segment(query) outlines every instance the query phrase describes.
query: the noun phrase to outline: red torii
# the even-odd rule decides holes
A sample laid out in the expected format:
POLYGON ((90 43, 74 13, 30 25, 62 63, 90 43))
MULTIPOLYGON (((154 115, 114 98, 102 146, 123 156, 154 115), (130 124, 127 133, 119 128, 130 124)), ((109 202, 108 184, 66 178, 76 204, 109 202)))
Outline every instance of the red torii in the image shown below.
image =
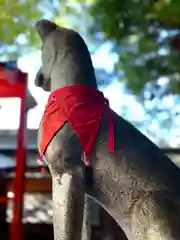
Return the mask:
MULTIPOLYGON (((25 184, 26 158, 26 151, 27 147, 26 136, 26 115, 26 106, 27 84, 27 74, 22 72, 17 69, 11 69, 4 64, 0 62, 0 97, 7 98, 17 97, 21 99, 20 122, 17 138, 16 164, 15 174, 14 181, 14 198, 12 199, 14 208, 13 209, 13 218, 10 227, 10 240, 17 240, 15 239, 22 240, 23 238, 23 225, 22 221, 23 209, 23 196, 25 189, 25 184)), ((0 202, 5 202, 9 200, 8 196, 3 198, 0 198, 0 202)))

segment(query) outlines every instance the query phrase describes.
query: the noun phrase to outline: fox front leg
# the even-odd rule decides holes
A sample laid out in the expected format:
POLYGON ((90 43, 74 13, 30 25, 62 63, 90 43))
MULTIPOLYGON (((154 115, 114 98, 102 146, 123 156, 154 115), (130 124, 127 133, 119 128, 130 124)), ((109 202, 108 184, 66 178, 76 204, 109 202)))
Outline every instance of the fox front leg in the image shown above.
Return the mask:
POLYGON ((84 185, 82 181, 75 176, 68 173, 64 173, 61 177, 53 177, 53 214, 54 236, 54 240, 81 240, 82 230, 83 224, 84 202, 84 185))

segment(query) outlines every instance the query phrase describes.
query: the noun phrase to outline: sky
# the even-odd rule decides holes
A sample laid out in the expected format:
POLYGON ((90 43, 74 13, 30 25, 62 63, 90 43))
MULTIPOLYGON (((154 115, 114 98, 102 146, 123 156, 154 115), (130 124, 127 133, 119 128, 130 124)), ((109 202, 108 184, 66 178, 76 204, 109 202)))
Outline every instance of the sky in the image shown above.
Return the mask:
MULTIPOLYGON (((36 74, 38 70, 41 65, 41 58, 40 51, 21 58, 18 61, 18 67, 23 71, 28 73, 28 86, 32 94, 36 100, 38 104, 34 109, 29 110, 28 115, 28 119, 27 124, 28 128, 32 129, 34 128, 38 128, 44 109, 49 93, 35 86, 34 81, 36 74)), ((110 85, 104 89, 104 95, 109 99, 111 108, 118 113, 120 109, 124 102, 132 106, 132 114, 133 118, 139 118, 143 113, 142 108, 135 100, 133 96, 126 95, 123 91, 120 82, 115 81, 110 85)), ((4 99, 0 98, 0 104, 3 106, 0 110, 0 129, 17 129, 19 124, 19 113, 20 99, 4 99)), ((111 72, 113 68, 113 65, 116 60, 117 55, 109 53, 109 45, 103 45, 96 54, 92 56, 92 60, 95 67, 101 67, 106 68, 107 71, 111 72)))

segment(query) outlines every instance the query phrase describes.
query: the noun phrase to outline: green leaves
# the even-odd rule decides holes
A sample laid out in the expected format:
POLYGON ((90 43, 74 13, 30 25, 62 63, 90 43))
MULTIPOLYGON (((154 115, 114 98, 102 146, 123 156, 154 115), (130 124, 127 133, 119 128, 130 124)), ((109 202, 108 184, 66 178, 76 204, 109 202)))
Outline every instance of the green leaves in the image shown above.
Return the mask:
POLYGON ((115 0, 97 0, 93 5, 91 11, 96 20, 96 24, 99 28, 96 27, 94 33, 98 31, 103 32, 105 40, 111 40, 116 46, 116 51, 119 56, 119 63, 117 63, 119 70, 124 71, 123 80, 127 81, 127 85, 135 94, 139 94, 143 89, 147 83, 156 81, 162 77, 168 77, 170 80, 170 88, 173 91, 180 91, 180 83, 174 76, 179 75, 180 63, 180 33, 179 29, 180 25, 180 1, 176 0, 149 0, 143 1, 127 0, 123 1, 115 0))
POLYGON ((16 58, 23 53, 24 49, 28 46, 32 46, 37 43, 37 39, 36 34, 32 27, 33 27, 35 23, 42 15, 42 11, 37 9, 38 1, 31 0, 25 1, 21 1, 13 0, 9 1, 5 0, 1 0, 0 5, 0 20, 1 24, 0 33, 0 47, 4 49, 3 54, 0 59, 6 58, 7 59, 11 59, 16 58))

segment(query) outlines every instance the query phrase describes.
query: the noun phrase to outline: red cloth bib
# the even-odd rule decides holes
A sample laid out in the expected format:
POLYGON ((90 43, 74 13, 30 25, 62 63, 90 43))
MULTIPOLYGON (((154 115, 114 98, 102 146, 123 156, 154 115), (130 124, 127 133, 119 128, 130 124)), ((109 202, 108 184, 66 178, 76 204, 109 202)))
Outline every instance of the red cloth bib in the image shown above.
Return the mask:
POLYGON ((42 121, 42 134, 40 146, 39 150, 41 158, 45 151, 48 144, 54 136, 61 128, 67 120, 77 135, 82 145, 83 150, 85 158, 84 159, 85 165, 88 165, 87 155, 92 149, 93 144, 99 129, 104 110, 107 107, 109 111, 109 151, 114 153, 114 133, 112 115, 112 111, 109 107, 108 100, 104 97, 103 93, 96 89, 95 88, 83 85, 72 85, 74 86, 69 86, 53 91, 50 95, 45 110, 42 121))

